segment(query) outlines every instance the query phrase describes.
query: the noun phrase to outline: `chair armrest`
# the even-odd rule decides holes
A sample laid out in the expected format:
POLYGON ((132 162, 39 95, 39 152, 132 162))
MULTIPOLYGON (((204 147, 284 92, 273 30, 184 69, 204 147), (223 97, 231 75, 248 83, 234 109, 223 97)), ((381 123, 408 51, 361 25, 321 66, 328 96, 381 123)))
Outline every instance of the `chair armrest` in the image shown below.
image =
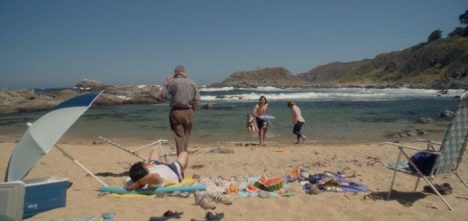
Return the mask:
POLYGON ((397 143, 389 142, 384 142, 384 144, 386 144, 399 147, 410 149, 418 151, 426 152, 432 154, 436 155, 440 155, 440 153, 438 152, 431 151, 423 149, 418 149, 420 148, 410 146, 397 143))
POLYGON ((431 142, 431 144, 433 144, 441 146, 441 143, 435 142, 431 140, 419 139, 414 139, 417 141, 429 143, 427 142, 431 142))

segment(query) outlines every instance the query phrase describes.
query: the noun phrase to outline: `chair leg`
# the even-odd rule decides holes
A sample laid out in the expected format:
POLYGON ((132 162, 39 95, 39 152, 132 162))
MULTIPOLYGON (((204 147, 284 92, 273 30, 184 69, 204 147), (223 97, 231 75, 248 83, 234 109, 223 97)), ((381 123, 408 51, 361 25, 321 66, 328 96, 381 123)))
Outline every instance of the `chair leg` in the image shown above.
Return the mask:
MULTIPOLYGON (((390 189, 387 196, 387 200, 389 200, 391 196, 391 192, 392 193, 395 180, 397 172, 397 168, 394 171, 394 173, 391 184, 390 189)), ((401 155, 401 146, 400 148, 399 146, 400 150, 396 163, 396 167, 398 167, 399 163, 400 163, 401 155)))
POLYGON ((429 179, 425 176, 422 173, 410 158, 406 153, 402 152, 401 153, 406 157, 404 158, 408 159, 408 163, 412 165, 419 175, 419 176, 425 180, 425 181, 431 188, 439 197, 446 205, 449 209, 450 211, 454 211, 454 209, 446 200, 437 190, 429 179))
POLYGON ((414 192, 416 192, 420 179, 420 177, 418 177, 415 185, 414 192))
POLYGON ((160 151, 162 152, 165 162, 166 163, 168 163, 168 154, 166 149, 163 145, 161 140, 157 140, 160 141, 159 144, 160 151))
POLYGON ((466 182, 461 176, 458 171, 455 171, 455 173, 456 175, 465 186, 466 187, 468 188, 468 184, 466 182))
POLYGON ((427 178, 423 176, 422 178, 428 183, 431 188, 439 197, 446 205, 449 209, 450 211, 454 211, 454 209, 446 200, 435 187, 427 178))

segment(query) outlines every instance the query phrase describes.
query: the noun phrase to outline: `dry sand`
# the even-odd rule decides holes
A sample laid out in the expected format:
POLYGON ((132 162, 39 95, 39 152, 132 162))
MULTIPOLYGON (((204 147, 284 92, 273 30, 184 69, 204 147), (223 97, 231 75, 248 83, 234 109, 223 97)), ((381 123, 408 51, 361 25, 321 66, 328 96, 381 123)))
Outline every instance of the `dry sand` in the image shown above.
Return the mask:
MULTIPOLYGON (((356 174, 356 178, 350 179, 368 185, 371 191, 363 193, 338 193, 324 192, 317 195, 308 195, 303 193, 298 183, 289 185, 296 190, 296 195, 291 197, 279 197, 266 199, 256 198, 235 199, 233 205, 219 205, 213 212, 223 212, 226 220, 325 220, 330 221, 357 220, 361 221, 384 220, 468 220, 468 189, 453 175, 437 177, 435 183, 448 182, 454 187, 453 194, 447 196, 447 200, 455 207, 455 211, 450 212, 440 199, 435 195, 420 192, 425 184, 422 180, 416 193, 412 191, 417 178, 398 173, 395 188, 397 192, 390 201, 378 197, 386 196, 393 172, 385 168, 384 163, 395 161, 398 153, 396 148, 378 143, 328 144, 309 143, 298 145, 283 143, 270 144, 265 147, 255 146, 241 146, 233 144, 212 144, 192 144, 189 165, 206 165, 197 169, 187 169, 186 176, 197 174, 201 177, 232 176, 244 176, 261 174, 281 176, 286 175, 292 166, 299 164, 309 167, 312 174, 327 171, 344 171, 347 175, 356 174), (234 150, 233 154, 208 153, 208 150, 221 146, 234 150), (368 197, 371 192, 375 199, 368 197)), ((98 196, 96 189, 101 185, 55 148, 28 173, 27 179, 51 176, 66 177, 74 183, 68 191, 66 207, 52 210, 34 216, 28 220, 46 220, 52 218, 78 218, 113 211, 117 220, 148 220, 152 216, 160 216, 167 210, 175 210, 184 212, 181 220, 202 219, 207 211, 194 204, 193 197, 185 198, 170 196, 159 198, 142 197, 138 198, 117 197, 112 195, 98 196)), ((94 173, 106 173, 119 174, 126 171, 137 158, 108 144, 76 141, 71 142, 66 139, 58 144, 94 173)), ((0 142, 0 177, 4 177, 7 163, 16 142, 12 140, 0 142)), ((100 177, 110 185, 121 185, 124 177, 100 177)), ((461 176, 468 178, 466 157, 461 166, 461 176)), ((118 141, 135 146, 145 144, 127 141, 118 141)), ((142 155, 148 154, 143 150, 142 155)))

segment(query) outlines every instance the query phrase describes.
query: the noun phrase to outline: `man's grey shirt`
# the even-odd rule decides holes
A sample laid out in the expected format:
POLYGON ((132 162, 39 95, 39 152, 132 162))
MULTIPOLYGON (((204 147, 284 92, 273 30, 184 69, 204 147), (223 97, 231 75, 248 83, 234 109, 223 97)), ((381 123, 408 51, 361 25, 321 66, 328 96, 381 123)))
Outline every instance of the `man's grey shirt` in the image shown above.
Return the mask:
POLYGON ((188 78, 175 78, 165 86, 162 87, 161 95, 164 99, 171 95, 170 106, 173 108, 178 108, 185 109, 192 108, 193 101, 200 101, 200 94, 196 83, 188 78))

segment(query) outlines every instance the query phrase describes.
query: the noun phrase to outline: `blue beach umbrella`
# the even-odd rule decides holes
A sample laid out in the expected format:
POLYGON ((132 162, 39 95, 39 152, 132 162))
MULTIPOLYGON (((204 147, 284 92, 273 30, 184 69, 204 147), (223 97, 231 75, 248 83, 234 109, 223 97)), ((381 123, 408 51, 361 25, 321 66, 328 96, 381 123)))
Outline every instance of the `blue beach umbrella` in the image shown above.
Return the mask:
POLYGON ((63 135, 83 113, 85 113, 96 99, 102 92, 100 93, 89 93, 77 96, 61 103, 55 107, 49 112, 37 120, 30 126, 16 146, 10 158, 5 179, 6 182, 11 181, 20 180, 26 176, 32 168, 44 155, 48 153, 63 135))

